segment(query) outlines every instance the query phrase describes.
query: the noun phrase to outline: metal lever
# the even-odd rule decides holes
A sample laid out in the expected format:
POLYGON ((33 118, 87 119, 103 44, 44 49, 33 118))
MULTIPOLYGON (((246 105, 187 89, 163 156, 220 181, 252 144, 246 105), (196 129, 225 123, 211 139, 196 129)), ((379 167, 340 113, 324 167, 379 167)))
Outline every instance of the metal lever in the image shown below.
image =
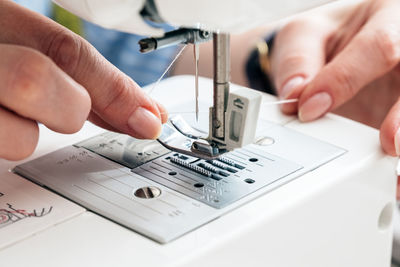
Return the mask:
POLYGON ((161 135, 157 140, 161 144, 168 149, 184 154, 195 157, 206 159, 214 159, 219 157, 223 153, 228 152, 224 149, 221 149, 212 142, 208 142, 205 138, 207 133, 203 133, 194 129, 188 124, 179 116, 174 116, 170 118, 168 123, 163 125, 163 129, 161 135))
POLYGON ((174 45, 181 44, 189 44, 187 43, 195 44, 205 42, 211 40, 212 36, 210 32, 197 29, 190 29, 183 28, 168 32, 162 37, 157 38, 157 37, 146 38, 139 41, 140 48, 140 52, 146 53, 162 48, 174 45))

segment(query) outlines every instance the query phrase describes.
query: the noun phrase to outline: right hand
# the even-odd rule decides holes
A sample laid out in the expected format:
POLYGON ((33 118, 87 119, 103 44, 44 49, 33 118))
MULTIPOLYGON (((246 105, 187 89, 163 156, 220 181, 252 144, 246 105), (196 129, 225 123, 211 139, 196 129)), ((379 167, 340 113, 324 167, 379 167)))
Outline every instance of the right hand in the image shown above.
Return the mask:
POLYGON ((41 122, 49 128, 60 133, 73 133, 79 130, 87 119, 106 129, 125 133, 138 138, 156 139, 161 131, 161 124, 167 120, 166 110, 160 105, 146 95, 137 84, 107 61, 87 42, 82 38, 47 18, 24 8, 8 0, 1 0, 0 6, 0 80, 2 85, 0 89, 0 158, 18 160, 29 156, 34 150, 37 144, 39 134, 37 122, 41 122))
POLYGON ((338 1, 339 6, 312 11, 304 16, 297 17, 280 30, 276 37, 271 58, 272 73, 279 95, 283 98, 299 98, 298 104, 286 104, 281 107, 286 114, 298 113, 299 119, 305 122, 315 120, 330 111, 338 111, 339 114, 344 115, 375 127, 380 127, 380 138, 382 147, 387 154, 400 156, 400 41, 400 0, 365 0, 363 1, 338 1))

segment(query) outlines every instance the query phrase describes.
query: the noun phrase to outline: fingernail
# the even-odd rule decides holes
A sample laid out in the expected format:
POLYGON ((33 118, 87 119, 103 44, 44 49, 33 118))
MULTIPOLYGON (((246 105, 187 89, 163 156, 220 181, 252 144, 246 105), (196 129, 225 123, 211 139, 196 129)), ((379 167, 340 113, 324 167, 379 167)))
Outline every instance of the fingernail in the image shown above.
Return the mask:
POLYGON ((168 112, 164 105, 160 104, 162 103, 157 102, 157 106, 159 110, 161 117, 161 121, 162 123, 166 123, 168 119, 168 112))
POLYGON ((395 136, 394 140, 395 146, 395 148, 397 156, 400 156, 400 128, 399 128, 396 133, 395 136))
POLYGON ((295 88, 299 86, 304 83, 305 79, 301 76, 296 76, 285 83, 281 90, 280 95, 280 96, 282 99, 286 99, 293 90, 295 88))
POLYGON ((144 108, 138 107, 128 120, 129 127, 142 137, 149 139, 156 139, 160 135, 161 131, 161 124, 160 119, 151 112, 144 108))
POLYGON ((302 121, 309 121, 317 119, 330 109, 331 106, 333 102, 331 96, 327 93, 325 92, 321 92, 314 95, 307 100, 304 104, 300 106, 299 113, 299 119, 302 121))

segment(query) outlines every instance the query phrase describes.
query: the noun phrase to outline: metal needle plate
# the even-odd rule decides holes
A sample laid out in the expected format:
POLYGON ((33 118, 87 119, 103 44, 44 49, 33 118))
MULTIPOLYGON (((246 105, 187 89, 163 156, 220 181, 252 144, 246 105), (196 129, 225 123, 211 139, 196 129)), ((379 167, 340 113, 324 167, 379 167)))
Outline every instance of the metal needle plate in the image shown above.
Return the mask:
POLYGON ((70 199, 84 207, 161 243, 166 243, 211 221, 227 212, 300 176, 342 155, 345 150, 281 126, 268 127, 267 137, 275 142, 253 144, 226 154, 222 157, 212 160, 205 160, 169 151, 156 141, 139 140, 120 134, 108 132, 81 142, 73 146, 69 146, 18 166, 13 171, 70 199))

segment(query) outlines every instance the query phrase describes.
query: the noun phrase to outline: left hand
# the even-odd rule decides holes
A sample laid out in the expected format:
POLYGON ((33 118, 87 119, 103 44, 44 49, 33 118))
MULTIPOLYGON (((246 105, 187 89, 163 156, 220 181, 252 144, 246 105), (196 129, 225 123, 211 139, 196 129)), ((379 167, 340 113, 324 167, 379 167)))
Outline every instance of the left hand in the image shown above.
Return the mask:
POLYGON ((276 87, 281 97, 286 98, 299 98, 299 104, 288 104, 283 106, 283 112, 288 113, 298 113, 300 120, 305 121, 310 121, 318 118, 330 111, 336 110, 340 115, 348 115, 352 118, 368 124, 378 128, 383 120, 380 130, 382 148, 390 155, 400 155, 400 102, 398 98, 400 94, 400 69, 398 65, 400 61, 400 0, 367 0, 349 4, 338 6, 333 9, 323 9, 307 17, 303 16, 293 20, 281 29, 276 37, 271 59, 272 73, 276 87))
POLYGON ((160 135, 162 125, 167 119, 167 113, 164 107, 148 96, 134 81, 111 64, 92 46, 82 38, 46 17, 22 7, 10 0, 0 0, 0 7, 0 159, 19 160, 28 156, 33 152, 37 144, 39 132, 36 122, 41 122, 49 128, 60 133, 72 133, 79 130, 86 119, 104 128, 130 135, 137 138, 155 139, 160 135))

